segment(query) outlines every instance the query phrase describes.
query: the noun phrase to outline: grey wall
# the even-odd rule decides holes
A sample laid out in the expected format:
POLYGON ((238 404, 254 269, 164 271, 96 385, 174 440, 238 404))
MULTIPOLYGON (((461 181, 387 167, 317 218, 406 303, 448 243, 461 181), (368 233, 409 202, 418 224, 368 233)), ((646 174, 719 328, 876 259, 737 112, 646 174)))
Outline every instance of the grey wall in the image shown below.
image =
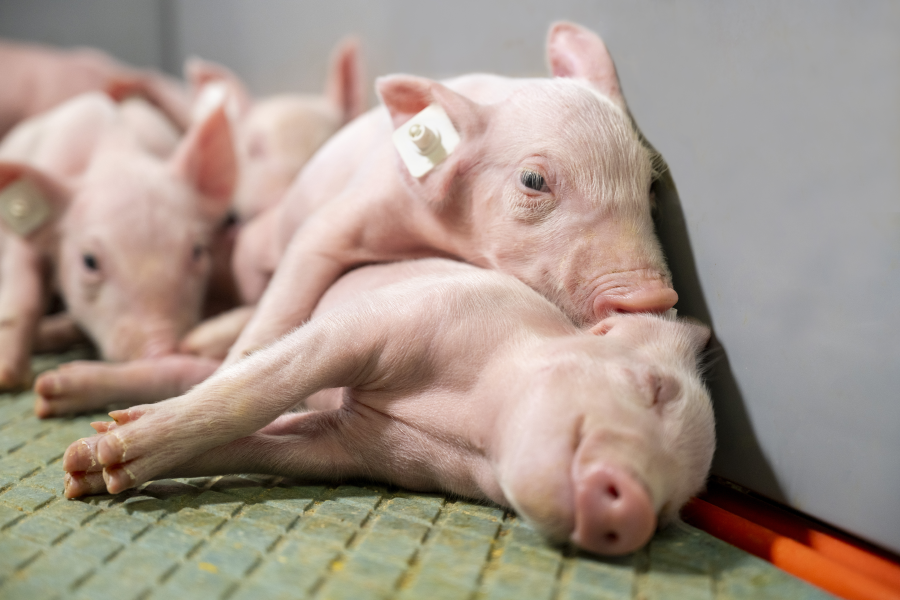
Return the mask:
POLYGON ((720 346, 711 375, 720 435, 714 472, 900 553, 900 249, 900 6, 889 0, 855 3, 833 1, 725 3, 703 0, 674 2, 638 1, 476 2, 469 0, 437 4, 400 0, 305 3, 271 0, 204 0, 29 2, 0 1, 0 35, 70 44, 97 44, 137 64, 155 64, 176 73, 184 56, 194 53, 230 65, 259 93, 322 89, 328 52, 341 36, 356 32, 363 40, 369 75, 401 71, 436 77, 474 70, 524 76, 544 73, 543 42, 548 23, 557 18, 573 19, 601 33, 616 58, 626 96, 642 130, 669 162, 679 194, 669 189, 660 228, 672 258, 683 311, 711 319, 720 346))

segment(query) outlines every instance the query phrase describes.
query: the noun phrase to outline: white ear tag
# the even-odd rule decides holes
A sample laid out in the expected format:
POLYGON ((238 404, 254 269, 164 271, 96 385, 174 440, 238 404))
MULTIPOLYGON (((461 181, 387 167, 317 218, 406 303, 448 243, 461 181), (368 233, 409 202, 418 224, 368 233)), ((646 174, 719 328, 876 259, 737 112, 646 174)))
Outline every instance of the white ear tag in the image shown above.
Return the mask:
POLYGON ((423 176, 448 157, 459 144, 460 138, 446 113, 440 105, 431 104, 393 132, 392 139, 402 159, 412 175, 417 178, 423 176))
POLYGON ((0 217, 11 230, 21 237, 25 237, 43 224, 51 215, 49 203, 42 191, 29 179, 22 177, 13 183, 0 190, 0 217))

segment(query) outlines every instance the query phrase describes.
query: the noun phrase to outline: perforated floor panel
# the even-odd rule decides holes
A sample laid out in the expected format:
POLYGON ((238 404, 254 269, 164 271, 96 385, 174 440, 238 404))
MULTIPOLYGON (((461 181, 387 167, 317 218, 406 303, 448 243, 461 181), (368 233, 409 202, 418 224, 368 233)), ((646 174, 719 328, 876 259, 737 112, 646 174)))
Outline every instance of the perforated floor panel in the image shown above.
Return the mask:
MULTIPOLYGON (((622 559, 603 559, 548 545, 533 529, 507 511, 438 495, 420 494, 374 485, 313 485, 276 478, 249 475, 154 482, 129 493, 70 501, 63 498, 62 454, 73 440, 94 433, 88 424, 106 415, 40 421, 33 416, 33 394, 0 394, 0 599, 82 598, 86 599, 263 598, 371 599, 376 598, 481 599, 644 599, 831 598, 827 594, 743 552, 682 523, 659 532, 647 548, 622 559)), ((70 356, 35 358, 35 371, 52 367, 70 356)))

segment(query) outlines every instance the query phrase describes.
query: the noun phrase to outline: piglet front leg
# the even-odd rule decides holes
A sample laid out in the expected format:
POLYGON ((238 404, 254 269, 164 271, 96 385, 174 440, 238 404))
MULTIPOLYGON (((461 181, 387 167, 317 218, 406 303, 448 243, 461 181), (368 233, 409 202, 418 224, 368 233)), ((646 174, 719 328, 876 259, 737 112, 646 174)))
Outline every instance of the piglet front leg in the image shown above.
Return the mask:
POLYGON ((311 315, 319 300, 326 291, 355 261, 351 260, 345 241, 350 237, 347 226, 329 226, 332 219, 317 215, 310 218, 293 237, 286 250, 253 315, 228 353, 224 365, 231 365, 244 356, 277 339, 292 329, 304 323, 311 315))
POLYGON ((59 368, 41 374, 35 382, 34 389, 36 394, 35 413, 40 418, 69 415, 102 409, 110 405, 129 406, 156 402, 182 394, 214 373, 220 364, 219 360, 187 355, 170 355, 154 359, 145 359, 114 364, 94 361, 79 361, 63 364, 59 368))
POLYGON ((31 380, 30 353, 38 322, 43 311, 43 283, 40 257, 35 251, 16 239, 7 239, 0 260, 0 390, 13 389, 27 386, 31 380))
MULTIPOLYGON (((194 477, 243 473, 271 474, 330 481, 339 481, 364 474, 364 469, 346 449, 346 437, 352 434, 354 416, 346 411, 335 410, 324 412, 289 413, 281 416, 260 431, 209 450, 180 464, 162 466, 158 478, 194 477)), ((72 498, 85 495, 107 493, 107 485, 102 464, 96 461, 97 445, 102 435, 78 441, 67 453, 64 466, 66 470, 66 497, 72 498)), ((100 434, 106 434, 117 427, 116 423, 99 422, 92 424, 100 434)), ((378 460, 378 456, 371 456, 373 461, 378 460)))
POLYGON ((214 448, 252 434, 270 423, 283 413, 319 390, 354 385, 367 374, 366 366, 381 342, 381 336, 360 334, 372 320, 359 316, 359 326, 346 327, 346 316, 341 323, 322 317, 295 331, 279 343, 259 352, 200 384, 185 395, 152 405, 144 405, 110 413, 116 424, 103 434, 75 442, 68 448, 64 465, 69 474, 87 472, 93 466, 101 465, 108 492, 115 493, 139 485, 180 464, 214 448))

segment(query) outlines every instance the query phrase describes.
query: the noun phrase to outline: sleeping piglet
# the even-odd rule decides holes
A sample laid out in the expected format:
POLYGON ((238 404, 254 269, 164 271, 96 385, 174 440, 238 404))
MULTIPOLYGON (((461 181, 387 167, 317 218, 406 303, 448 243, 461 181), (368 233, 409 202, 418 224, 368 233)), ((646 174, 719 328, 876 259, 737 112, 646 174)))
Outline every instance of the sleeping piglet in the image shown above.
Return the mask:
POLYGON ((651 152, 642 144, 628 113, 612 60, 599 36, 574 24, 558 23, 550 29, 547 52, 554 79, 512 79, 487 75, 470 75, 443 82, 399 75, 379 79, 376 86, 384 104, 346 126, 309 161, 279 206, 261 215, 236 245, 235 270, 247 302, 261 298, 255 314, 230 351, 227 362, 273 340, 308 318, 321 295, 342 273, 359 264, 428 256, 451 257, 513 275, 557 304, 578 325, 592 325, 614 312, 665 312, 678 300, 651 221, 650 183, 654 173, 651 152), (423 121, 426 108, 432 127, 423 121))
POLYGON ((110 413, 115 421, 94 423, 98 435, 74 442, 65 452, 66 497, 122 491, 156 478, 252 472, 334 481, 365 477, 415 490, 448 492, 511 507, 554 541, 569 541, 601 554, 629 553, 647 542, 659 521, 670 519, 703 484, 713 456, 714 430, 710 399, 698 376, 697 357, 709 337, 709 329, 670 317, 641 314, 610 316, 588 330, 577 329, 559 308, 511 276, 444 259, 427 260, 364 267, 347 274, 326 294, 313 319, 276 343, 223 370, 178 398, 110 413), (308 399, 326 410, 284 413, 308 399))
POLYGON ((183 139, 156 109, 138 98, 118 104, 102 93, 89 93, 72 99, 52 111, 19 124, 0 144, 0 297, 0 389, 21 385, 29 381, 29 354, 36 326, 51 292, 59 292, 71 317, 96 343, 104 359, 119 360, 165 355, 174 351, 181 336, 198 321, 210 267, 208 248, 215 232, 228 210, 237 171, 228 121, 221 107, 191 128, 183 139))

